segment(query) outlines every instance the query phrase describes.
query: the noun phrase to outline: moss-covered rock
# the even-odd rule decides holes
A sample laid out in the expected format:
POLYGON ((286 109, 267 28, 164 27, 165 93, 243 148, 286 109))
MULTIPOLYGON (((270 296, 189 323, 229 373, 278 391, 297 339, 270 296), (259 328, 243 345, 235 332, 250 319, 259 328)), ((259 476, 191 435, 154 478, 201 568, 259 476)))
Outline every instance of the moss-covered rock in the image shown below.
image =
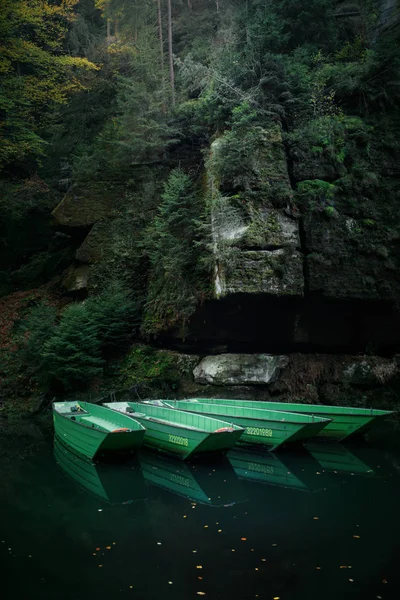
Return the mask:
POLYGON ((53 215, 57 223, 62 226, 69 227, 87 227, 92 225, 101 219, 110 215, 118 200, 123 196, 124 190, 122 186, 110 181, 98 182, 82 187, 77 185, 72 186, 62 200, 53 211, 53 215))
POLYGON ((219 297, 237 293, 256 294, 262 293, 276 295, 302 296, 304 287, 303 272, 303 258, 301 253, 291 249, 284 248, 273 251, 239 251, 235 254, 234 259, 230 258, 230 264, 226 266, 222 261, 217 262, 216 279, 216 295, 219 297))

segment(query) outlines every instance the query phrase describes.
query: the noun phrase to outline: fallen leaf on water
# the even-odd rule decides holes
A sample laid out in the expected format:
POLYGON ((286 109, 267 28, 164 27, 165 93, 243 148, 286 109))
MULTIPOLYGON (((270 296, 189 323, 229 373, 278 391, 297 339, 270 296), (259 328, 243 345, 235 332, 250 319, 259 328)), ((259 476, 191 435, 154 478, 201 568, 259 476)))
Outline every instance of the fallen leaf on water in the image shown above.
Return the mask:
POLYGON ((218 533, 222 532, 222 529, 220 529, 219 528, 218 533))
POLYGON ((383 578, 382 583, 387 584, 387 580, 385 578, 384 580, 383 578))
POLYGON ((231 549, 231 552, 235 552, 235 549, 231 549))
POLYGON ((208 528, 210 526, 206 525, 205 524, 204 528, 208 528))
POLYGON ((249 551, 254 552, 254 549, 253 548, 249 551))
POLYGON ((204 592, 197 592, 197 595, 201 596, 205 596, 207 594, 204 592))
POLYGON ((349 579, 349 582, 353 582, 354 580, 353 579, 349 579))
POLYGON ((266 562, 266 559, 264 558, 260 559, 263 561, 261 562, 266 562))
POLYGON ((133 586, 131 585, 128 587, 131 589, 133 589, 133 586))
POLYGON ((107 551, 108 550, 111 550, 111 546, 106 546, 107 551))
POLYGON ((93 552, 92 555, 95 556, 98 554, 95 552, 93 552))
POLYGON ((360 536, 358 535, 353 535, 353 538, 358 539, 360 539, 360 536))
POLYGON ((272 600, 280 600, 280 597, 274 597, 274 599, 272 600))
POLYGON ((161 542, 157 542, 157 545, 162 545, 162 543, 161 542))
POLYGON ((194 550, 191 552, 196 553, 197 553, 197 550, 194 550))
POLYGON ((203 568, 202 565, 197 565, 196 568, 198 569, 202 569, 203 568))
POLYGON ((116 542, 111 543, 114 545, 116 545, 116 542))
POLYGON ((99 564, 98 567, 101 568, 104 566, 101 564, 99 564))
POLYGON ((322 569, 319 565, 318 567, 317 565, 316 570, 321 570, 322 569))
POLYGON ((258 571, 259 570, 256 566, 255 570, 258 571))
POLYGON ((313 520, 319 520, 319 517, 315 517, 317 516, 313 517, 313 520))
POLYGON ((199 580, 203 580, 203 577, 199 576, 198 579, 199 580))
POLYGON ((102 512, 102 509, 98 509, 98 512, 102 512))
POLYGON ((342 566, 341 564, 340 569, 347 569, 347 566, 343 565, 342 566))
POLYGON ((275 547, 279 544, 273 543, 275 544, 272 544, 273 547, 275 547))
POLYGON ((102 548, 98 547, 94 550, 99 551, 100 551, 100 549, 102 548))
POLYGON ((247 541, 247 538, 243 537, 242 536, 241 541, 247 541))
POLYGON ((322 474, 320 472, 316 472, 317 476, 318 475, 322 474))
POLYGON ((187 515, 184 515, 183 517, 184 519, 187 518, 187 515))
POLYGON ((171 585, 174 583, 172 581, 168 581, 168 584, 171 585))

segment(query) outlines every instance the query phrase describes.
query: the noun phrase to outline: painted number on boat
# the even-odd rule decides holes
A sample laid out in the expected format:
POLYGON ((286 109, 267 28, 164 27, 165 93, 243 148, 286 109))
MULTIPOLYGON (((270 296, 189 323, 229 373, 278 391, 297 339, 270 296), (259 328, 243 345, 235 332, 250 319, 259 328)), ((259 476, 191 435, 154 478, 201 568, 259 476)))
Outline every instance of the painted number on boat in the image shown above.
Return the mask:
POLYGON ((248 470, 250 471, 257 472, 269 475, 273 475, 274 473, 274 469, 272 466, 259 464, 255 463, 249 463, 248 466, 248 470))
POLYGON ((183 446, 188 446, 188 439, 186 438, 171 434, 169 434, 169 440, 171 443, 183 446))
POLYGON ((257 436, 272 437, 273 434, 272 429, 259 428, 255 427, 249 427, 246 429, 246 433, 250 435, 257 436))

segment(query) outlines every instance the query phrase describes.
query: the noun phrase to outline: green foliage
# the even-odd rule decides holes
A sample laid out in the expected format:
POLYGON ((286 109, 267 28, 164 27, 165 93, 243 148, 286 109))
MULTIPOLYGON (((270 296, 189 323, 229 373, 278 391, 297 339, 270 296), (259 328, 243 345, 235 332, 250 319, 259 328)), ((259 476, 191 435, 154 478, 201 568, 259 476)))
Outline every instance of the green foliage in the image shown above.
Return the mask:
POLYGON ((308 180, 298 183, 295 198, 298 203, 310 210, 325 210, 325 214, 330 217, 334 215, 334 207, 332 206, 334 199, 336 189, 334 185, 322 180, 314 179, 316 180, 308 180))
POLYGON ((145 317, 143 329, 144 333, 153 333, 163 328, 172 326, 178 322, 185 323, 205 294, 204 285, 204 275, 200 259, 200 245, 201 239, 200 226, 203 209, 202 202, 190 178, 180 168, 172 171, 166 184, 161 203, 153 223, 147 230, 145 244, 151 264, 148 294, 145 309, 145 317))
POLYGON ((83 57, 73 57, 62 53, 64 40, 70 23, 74 16, 73 8, 78 0, 64 0, 59 3, 48 2, 40 0, 22 0, 16 3, 12 0, 2 0, 0 15, 0 38, 3 42, 0 63, 0 168, 12 163, 18 163, 20 167, 29 159, 34 161, 44 153, 45 143, 39 131, 50 106, 66 102, 68 94, 82 87, 75 73, 87 69, 94 69, 96 66, 83 57))
POLYGON ((91 297, 87 301, 68 305, 62 313, 58 323, 56 321, 56 309, 42 302, 33 307, 19 326, 17 355, 21 364, 26 364, 29 376, 40 385, 62 391, 66 391, 88 387, 97 378, 102 376, 104 367, 108 360, 123 352, 131 342, 138 324, 139 309, 136 302, 132 300, 126 290, 118 283, 111 283, 98 297, 91 297))
POLYGON ((38 377, 39 381, 43 376, 44 358, 42 352, 44 346, 54 334, 57 312, 56 308, 42 301, 32 308, 25 319, 21 323, 19 328, 20 342, 20 358, 30 376, 34 378, 38 377))
POLYGON ((102 374, 104 364, 100 352, 100 345, 97 326, 84 304, 74 304, 67 307, 64 311, 60 322, 53 335, 43 346, 42 353, 43 367, 46 378, 51 387, 60 388, 66 391, 87 386, 93 378, 98 377, 102 374))
POLYGON ((100 344, 100 349, 104 357, 122 352, 130 342, 134 334, 138 327, 139 319, 139 312, 140 308, 136 302, 130 298, 127 292, 119 282, 112 282, 100 295, 89 298, 85 303, 85 308, 91 319, 95 325, 97 334, 100 344))
POLYGON ((140 398, 152 395, 157 392, 164 397, 177 390, 179 384, 180 374, 174 354, 167 351, 158 350, 149 346, 139 345, 134 345, 126 355, 119 367, 119 384, 124 389, 130 389, 134 395, 139 395, 140 398))

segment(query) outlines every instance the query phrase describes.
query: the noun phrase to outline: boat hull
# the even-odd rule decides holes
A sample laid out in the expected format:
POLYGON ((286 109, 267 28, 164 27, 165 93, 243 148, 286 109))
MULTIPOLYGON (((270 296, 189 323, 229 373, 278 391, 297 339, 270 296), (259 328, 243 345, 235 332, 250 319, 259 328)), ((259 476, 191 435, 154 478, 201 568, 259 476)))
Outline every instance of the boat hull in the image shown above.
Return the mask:
POLYGON ((321 429, 325 427, 328 421, 324 419, 314 418, 314 419, 302 417, 297 420, 291 414, 274 412, 258 409, 248 409, 244 407, 227 406, 215 404, 208 404, 204 402, 177 401, 170 404, 182 410, 201 414, 211 417, 217 417, 245 428, 245 432, 240 438, 239 443, 268 447, 271 451, 287 444, 300 443, 318 434, 321 429))
MULTIPOLYGON (((145 432, 143 428, 138 428, 131 431, 104 431, 92 426, 80 424, 81 422, 73 420, 53 409, 53 419, 55 432, 59 439, 73 451, 86 458, 93 459, 110 454, 135 452, 139 449, 143 442, 145 432)), ((123 422, 119 419, 112 426, 116 429, 130 425, 130 419, 126 418, 123 422)))
POLYGON ((170 408, 160 407, 151 404, 123 403, 105 404, 109 408, 126 414, 126 410, 136 411, 129 415, 145 427, 144 445, 151 449, 160 451, 179 457, 184 460, 205 455, 216 454, 226 454, 237 442, 243 433, 243 429, 237 426, 230 429, 230 424, 218 419, 207 419, 208 430, 203 430, 192 423, 185 423, 188 419, 185 412, 170 408), (217 431, 218 428, 229 429, 226 431, 217 431))
POLYGON ((342 441, 347 438, 356 434, 363 434, 371 428, 378 421, 394 413, 388 411, 373 409, 363 409, 348 407, 341 407, 321 405, 314 405, 294 403, 238 400, 220 399, 197 399, 200 401, 205 401, 221 405, 234 405, 256 409, 260 409, 282 411, 297 414, 312 415, 316 417, 325 418, 332 421, 312 435, 336 441, 342 441))

